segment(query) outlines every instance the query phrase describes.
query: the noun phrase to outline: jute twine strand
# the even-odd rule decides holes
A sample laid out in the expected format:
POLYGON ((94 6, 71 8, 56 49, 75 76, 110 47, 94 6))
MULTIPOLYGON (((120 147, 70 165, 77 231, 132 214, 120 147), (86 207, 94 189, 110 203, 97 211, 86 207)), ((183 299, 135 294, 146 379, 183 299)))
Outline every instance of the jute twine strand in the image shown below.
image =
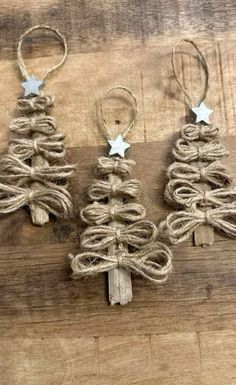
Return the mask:
POLYGON ((90 198, 91 199, 95 201, 99 201, 109 197, 121 196, 125 195, 131 198, 137 198, 140 190, 140 183, 138 180, 132 179, 120 183, 115 185, 116 184, 112 184, 108 181, 103 180, 99 180, 93 183, 89 189, 88 194, 90 198))
POLYGON ((0 214, 4 214, 13 212, 22 207, 29 205, 37 204, 42 208, 51 213, 57 217, 65 218, 72 215, 71 195, 64 189, 58 186, 48 189, 34 190, 34 191, 29 188, 21 187, 13 185, 9 185, 0 183, 0 214))
POLYGON ((197 204, 202 207, 208 207, 210 206, 215 207, 219 207, 225 204, 232 204, 236 199, 236 188, 227 189, 225 188, 218 188, 213 190, 205 191, 201 189, 196 185, 186 180, 181 180, 175 179, 168 182, 166 188, 165 192, 165 196, 168 201, 172 203, 176 203, 184 207, 191 208, 195 208, 197 204))
POLYGON ((17 50, 17 57, 18 65, 22 75, 27 80, 30 76, 25 63, 22 56, 22 45, 25 38, 33 32, 37 30, 40 30, 52 32, 58 37, 60 42, 62 43, 63 49, 63 55, 60 61, 55 65, 51 68, 47 70, 41 80, 45 80, 48 76, 61 67, 64 63, 67 57, 67 54, 68 50, 66 41, 64 36, 56 29, 46 25, 36 25, 29 29, 24 33, 21 36, 18 43, 17 50))
POLYGON ((178 211, 170 213, 163 222, 159 225, 159 237, 163 239, 167 240, 172 244, 177 244, 187 240, 198 226, 204 224, 210 225, 219 231, 223 232, 228 236, 232 238, 236 238, 236 226, 235 222, 236 214, 236 207, 235 203, 227 205, 215 208, 211 208, 204 211, 198 209, 193 211, 178 211))
POLYGON ((29 166, 24 162, 15 156, 11 155, 6 155, 2 160, 0 169, 5 173, 0 175, 0 179, 20 181, 21 179, 25 179, 36 180, 41 182, 48 181, 61 181, 64 179, 66 180, 71 177, 75 169, 74 165, 53 166, 43 167, 35 167, 29 166))
POLYGON ((78 279, 84 277, 96 275, 100 273, 107 272, 117 267, 125 268, 134 274, 139 275, 151 282, 156 284, 165 282, 172 269, 172 256, 171 252, 167 246, 160 242, 156 242, 151 245, 149 245, 142 249, 132 254, 127 252, 118 251, 116 257, 89 251, 76 255, 69 254, 74 279, 78 279))
POLYGON ((40 133, 44 135, 49 136, 55 133, 57 129, 57 124, 56 120, 52 117, 48 116, 40 116, 36 117, 21 117, 13 120, 11 124, 10 125, 10 131, 19 135, 26 135, 36 133, 40 133))
POLYGON ((101 126, 103 130, 105 136, 108 140, 112 139, 111 135, 109 131, 109 128, 104 117, 104 106, 105 100, 107 100, 111 95, 113 93, 118 90, 123 91, 130 96, 132 104, 132 118, 130 122, 126 128, 125 127, 122 133, 121 131, 121 136, 126 139, 127 134, 131 131, 134 126, 136 118, 137 112, 137 102, 136 98, 132 92, 132 91, 127 88, 123 86, 116 86, 108 91, 101 100, 99 107, 99 111, 101 126))
MULTIPOLYGON (((116 181, 121 181, 115 186, 109 180, 99 181, 92 185, 89 194, 90 198, 96 202, 89 205, 81 211, 81 217, 84 222, 90 225, 81 236, 81 246, 83 251, 79 254, 74 256, 70 255, 73 278, 78 278, 95 275, 119 267, 125 268, 133 273, 140 275, 152 282, 159 283, 165 281, 172 267, 172 255, 168 247, 159 242, 155 242, 157 235, 157 228, 152 222, 144 219, 146 213, 144 207, 132 199, 137 198, 140 186, 139 182, 135 180, 122 181, 119 177, 116 181), (124 196, 131 198, 131 202, 115 203, 111 204, 113 197, 118 195, 120 197, 124 196), (116 244, 115 252, 109 256, 109 249, 116 244), (129 247, 138 250, 132 254, 129 250, 129 247), (120 223, 124 226, 112 226, 113 223, 120 223), (103 202, 108 198, 109 204, 103 202), (106 251, 106 255, 100 253, 106 251)), ((100 157, 98 160, 98 170, 101 175, 117 174, 122 175, 130 174, 133 162, 118 158, 110 158, 100 157)))
POLYGON ((204 70, 205 78, 204 86, 202 90, 202 92, 200 96, 198 106, 201 102, 205 100, 208 89, 209 73, 208 66, 206 61, 202 53, 198 47, 195 42, 189 39, 182 38, 177 42, 172 51, 171 59, 172 63, 172 66, 175 78, 180 88, 186 97, 188 105, 189 105, 190 109, 193 107, 193 103, 190 95, 188 91, 180 79, 179 75, 178 74, 176 62, 176 53, 177 49, 180 45, 183 42, 191 44, 195 49, 199 57, 201 63, 204 70))
POLYGON ((195 140, 204 141, 210 141, 215 140, 219 138, 219 128, 208 125, 199 124, 197 125, 189 123, 190 124, 187 124, 182 128, 181 133, 182 138, 188 141, 197 141, 195 140))
POLYGON ((170 165, 167 171, 167 177, 170 179, 184 180, 195 183, 198 182, 206 182, 214 186, 221 187, 231 183, 231 178, 229 173, 225 166, 219 161, 215 161, 205 166, 201 165, 201 167, 182 162, 175 162, 170 165))
MULTIPOLYGON (((72 209, 71 197, 67 190, 68 178, 71 177, 75 169, 75 165, 55 165, 54 161, 65 156, 64 139, 64 135, 56 133, 57 127, 57 123, 54 118, 46 115, 46 111, 54 104, 54 98, 41 92, 39 96, 34 96, 27 98, 20 98, 17 102, 17 109, 24 116, 14 119, 10 125, 10 131, 16 135, 10 142, 9 150, 9 154, 2 158, 0 168, 0 213, 12 212, 21 207, 28 205, 31 211, 32 220, 36 224, 42 225, 48 221, 48 212, 64 218, 72 214, 72 209), (53 162, 53 167, 46 161, 49 160, 53 162)), ((67 53, 67 47, 64 37, 56 30, 50 27, 44 26, 35 26, 24 33, 20 38, 17 51, 19 67, 24 78, 28 79, 29 75, 21 54, 22 43, 25 36, 38 29, 53 31, 62 41, 64 48, 64 54, 62 60, 55 66, 47 71, 43 80, 51 73, 61 66, 65 61, 67 53)))
POLYGON ((228 156, 228 152, 225 149, 223 145, 216 141, 207 142, 200 147, 180 137, 176 142, 175 146, 172 151, 173 155, 175 159, 182 162, 203 161, 215 161, 221 158, 228 156))
POLYGON ((136 203, 127 203, 122 205, 118 205, 110 207, 107 205, 96 202, 81 210, 81 217, 85 223, 92 225, 99 225, 108 223, 112 220, 121 221, 125 220, 129 222, 135 222, 142 219, 146 216, 146 211, 144 207, 140 204, 136 203))
POLYGON ((13 155, 21 160, 25 160, 31 158, 35 154, 42 154, 45 158, 50 159, 54 159, 63 158, 65 155, 65 148, 64 139, 66 137, 62 134, 55 134, 48 137, 37 138, 33 139, 13 139, 10 145, 9 150, 10 155, 13 155))

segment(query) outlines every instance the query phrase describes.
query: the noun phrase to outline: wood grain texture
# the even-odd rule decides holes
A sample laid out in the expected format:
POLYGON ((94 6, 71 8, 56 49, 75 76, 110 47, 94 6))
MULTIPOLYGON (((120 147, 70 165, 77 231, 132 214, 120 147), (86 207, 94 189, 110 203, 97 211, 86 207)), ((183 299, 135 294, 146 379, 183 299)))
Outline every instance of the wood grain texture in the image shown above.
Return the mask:
MULTIPOLYGON (((83 226, 79 218, 79 209, 87 204, 86 191, 93 177, 93 167, 97 157, 105 151, 100 145, 106 143, 97 121, 96 102, 110 88, 119 84, 129 87, 138 99, 138 117, 136 127, 128 139, 133 144, 128 154, 138 162, 133 175, 142 181, 141 201, 146 207, 149 218, 156 223, 172 208, 163 203, 164 175, 167 166, 172 162, 171 148, 188 113, 184 100, 173 79, 170 61, 170 52, 177 39, 182 36, 195 39, 206 58, 210 69, 210 83, 207 104, 215 110, 211 120, 220 127, 226 147, 231 153, 226 162, 231 168, 235 177, 236 148, 235 144, 236 126, 236 53, 236 5, 234 0, 195 1, 183 0, 42 0, 38 2, 30 0, 0 0, 0 115, 1 119, 0 152, 7 151, 8 126, 15 113, 16 100, 21 91, 19 74, 16 65, 16 44, 21 33, 34 24, 50 24, 66 35, 70 54, 63 68, 47 80, 45 89, 57 99, 51 114, 57 118, 60 130, 67 135, 68 160, 77 161, 79 166, 71 187, 75 205, 75 216, 70 222, 53 221, 40 229, 31 225, 29 212, 23 209, 14 214, 2 217, 0 221, 0 357, 1 381, 3 385, 124 385, 236 385, 236 331, 235 311, 236 285, 235 242, 215 233, 215 244, 210 248, 194 248, 188 243, 174 247, 174 272, 167 283, 156 288, 139 278, 133 278, 133 302, 126 307, 109 307, 107 303, 107 279, 105 275, 79 282, 71 280, 66 254, 76 250, 83 226)), ((23 52, 31 71, 40 77, 46 67, 56 63, 62 50, 51 34, 36 34, 26 41, 23 52)), ((182 46, 178 61, 180 75, 196 101, 202 82, 202 72, 191 49, 182 46)), ((124 121, 126 114, 121 106, 113 103, 106 116, 118 131, 116 120, 124 121)))

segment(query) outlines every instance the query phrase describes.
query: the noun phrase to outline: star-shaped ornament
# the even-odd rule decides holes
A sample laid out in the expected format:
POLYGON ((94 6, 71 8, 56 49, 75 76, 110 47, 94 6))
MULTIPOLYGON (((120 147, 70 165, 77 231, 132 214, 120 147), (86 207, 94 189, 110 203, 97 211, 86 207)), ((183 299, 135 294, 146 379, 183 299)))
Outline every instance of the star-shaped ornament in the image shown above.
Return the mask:
POLYGON ((39 87, 43 84, 43 81, 39 80, 32 76, 30 76, 27 80, 21 83, 21 84, 24 89, 24 95, 25 97, 31 95, 31 94, 35 95, 39 95, 40 93, 39 87))
POLYGON ((210 123, 209 121, 209 117, 213 111, 214 110, 209 109, 206 105, 204 101, 202 101, 199 106, 200 107, 196 107, 192 108, 192 110, 196 115, 196 123, 203 121, 204 122, 208 124, 210 123))
POLYGON ((124 158, 125 154, 125 150, 126 150, 131 146, 126 142, 124 142, 122 136, 120 135, 119 134, 115 140, 108 140, 108 142, 111 147, 109 153, 109 155, 113 155, 117 154, 124 158))

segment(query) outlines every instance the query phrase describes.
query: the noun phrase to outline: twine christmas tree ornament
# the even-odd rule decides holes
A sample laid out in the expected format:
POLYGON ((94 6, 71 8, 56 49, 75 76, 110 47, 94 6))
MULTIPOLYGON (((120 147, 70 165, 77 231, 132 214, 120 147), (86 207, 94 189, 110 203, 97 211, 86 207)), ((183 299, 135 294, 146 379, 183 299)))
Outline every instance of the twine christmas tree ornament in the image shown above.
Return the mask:
POLYGON ((125 140, 127 135, 134 126, 137 110, 137 102, 131 91, 124 87, 119 86, 110 90, 101 101, 100 110, 102 127, 110 148, 109 155, 115 155, 115 157, 99 157, 97 161, 97 169, 101 179, 95 180, 89 189, 88 193, 91 203, 81 211, 81 218, 88 226, 81 236, 81 253, 74 255, 70 255, 73 278, 77 279, 83 277, 91 276, 108 271, 109 301, 112 304, 118 303, 122 305, 126 304, 132 300, 131 273, 139 275, 154 283, 161 283, 165 281, 172 266, 172 254, 168 247, 162 243, 156 241, 157 229, 151 221, 145 219, 146 213, 145 209, 138 201, 140 186, 139 181, 134 179, 126 179, 135 164, 133 160, 124 159, 125 151, 130 146, 125 140), (103 102, 115 91, 123 91, 130 97, 133 104, 133 117, 127 128, 115 138, 111 137, 110 131, 103 116, 103 102))
POLYGON ((44 83, 46 78, 53 72, 63 65, 67 56, 67 45, 64 36, 57 30, 48 26, 34 26, 25 32, 20 38, 17 49, 18 65, 21 73, 24 79, 22 86, 24 90, 24 97, 17 99, 17 109, 21 116, 13 120, 10 125, 10 131, 13 135, 9 145, 9 153, 1 159, 0 188, 0 213, 9 213, 14 211, 23 206, 28 206, 31 213, 32 222, 37 225, 43 225, 49 221, 49 212, 57 217, 61 217, 65 218, 71 215, 72 209, 71 197, 67 189, 68 178, 71 177, 75 169, 74 165, 63 164, 65 153, 64 135, 57 132, 57 123, 55 119, 47 114, 48 109, 53 106, 54 100, 50 95, 44 93, 41 88, 44 83), (29 73, 23 59, 21 51, 24 38, 37 30, 41 30, 53 32, 59 39, 63 46, 63 56, 59 63, 47 71, 41 80, 29 73))
POLYGON ((204 104, 208 88, 209 73, 207 64, 204 57, 194 42, 187 39, 182 39, 177 44, 172 53, 172 62, 174 74, 177 82, 186 97, 187 103, 194 116, 195 123, 190 122, 183 127, 180 134, 180 138, 176 142, 172 151, 175 161, 169 167, 167 171, 168 181, 165 191, 165 197, 167 201, 181 209, 181 211, 176 211, 169 214, 165 220, 161 223, 159 228, 161 237, 174 244, 187 240, 193 234, 194 245, 212 245, 214 241, 214 229, 224 232, 227 236, 236 237, 235 213, 236 215, 236 188, 230 187, 231 179, 229 172, 220 160, 229 154, 219 141, 219 128, 212 126, 209 122, 210 116, 213 111, 204 104), (193 106, 191 98, 187 90, 181 82, 177 74, 176 65, 176 48, 182 42, 186 42, 191 44, 196 50, 205 74, 205 84, 198 106, 193 106))

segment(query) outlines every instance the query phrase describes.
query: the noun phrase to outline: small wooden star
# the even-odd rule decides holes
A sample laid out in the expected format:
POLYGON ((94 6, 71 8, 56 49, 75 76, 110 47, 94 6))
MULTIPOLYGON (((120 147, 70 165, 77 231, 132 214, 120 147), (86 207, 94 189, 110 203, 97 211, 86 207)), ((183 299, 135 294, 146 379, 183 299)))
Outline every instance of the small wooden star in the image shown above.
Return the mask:
POLYGON ((128 143, 123 141, 123 137, 120 135, 119 134, 115 140, 108 140, 108 142, 111 147, 109 154, 109 155, 113 155, 117 154, 124 158, 125 154, 125 150, 127 150, 130 146, 128 143))
POLYGON ((192 108, 192 110, 196 115, 196 123, 203 121, 204 122, 208 124, 210 123, 209 121, 209 117, 213 111, 214 110, 209 109, 204 102, 205 101, 202 101, 199 106, 200 107, 196 107, 192 108))
POLYGON ((30 76, 27 80, 21 83, 21 84, 24 89, 24 96, 28 96, 32 94, 37 95, 41 94, 40 93, 39 88, 43 83, 43 81, 37 79, 32 76, 30 76))

